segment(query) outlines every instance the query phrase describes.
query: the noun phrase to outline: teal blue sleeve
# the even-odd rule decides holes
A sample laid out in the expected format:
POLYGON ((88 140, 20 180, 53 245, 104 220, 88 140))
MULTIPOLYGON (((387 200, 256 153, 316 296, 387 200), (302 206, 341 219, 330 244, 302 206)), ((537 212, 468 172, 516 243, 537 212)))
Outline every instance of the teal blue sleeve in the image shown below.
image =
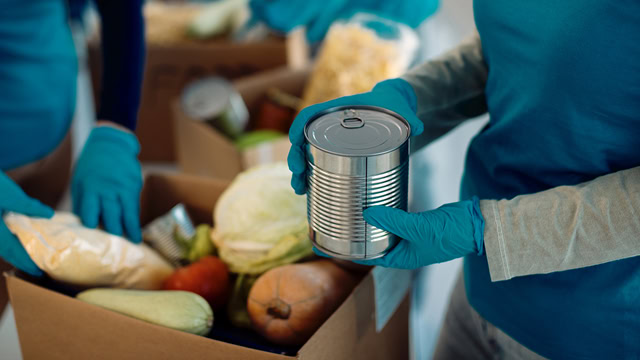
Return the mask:
POLYGON ((95 0, 97 4, 101 18, 101 37, 103 60, 102 88, 100 95, 100 106, 97 116, 99 120, 110 120, 131 130, 135 130, 140 99, 140 94, 144 65, 145 48, 144 33, 144 21, 142 13, 143 0, 95 0))

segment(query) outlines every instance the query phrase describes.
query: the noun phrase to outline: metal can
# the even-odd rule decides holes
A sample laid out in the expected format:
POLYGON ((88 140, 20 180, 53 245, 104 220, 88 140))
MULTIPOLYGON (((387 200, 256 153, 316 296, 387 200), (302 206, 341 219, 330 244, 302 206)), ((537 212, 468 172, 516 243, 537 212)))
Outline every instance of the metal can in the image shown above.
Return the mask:
POLYGON ((208 77, 191 82, 184 90, 181 99, 183 109, 188 116, 196 120, 199 120, 207 123, 233 139, 237 138, 243 132, 249 121, 249 112, 242 98, 229 82, 222 78, 218 77, 208 77))
POLYGON ((410 128, 407 121, 396 113, 383 108, 368 106, 342 106, 323 111, 308 122, 305 129, 307 164, 307 208, 311 240, 320 250, 337 258, 350 259, 371 259, 383 256, 394 246, 398 239, 395 235, 365 223, 362 210, 372 206, 382 205, 407 210, 409 142, 410 128))

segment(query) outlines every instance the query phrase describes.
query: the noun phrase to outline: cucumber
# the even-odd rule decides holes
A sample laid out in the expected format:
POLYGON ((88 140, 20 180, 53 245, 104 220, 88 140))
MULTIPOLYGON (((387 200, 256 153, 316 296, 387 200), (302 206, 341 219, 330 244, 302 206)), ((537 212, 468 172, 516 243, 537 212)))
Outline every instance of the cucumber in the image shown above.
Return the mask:
POLYGON ((201 296, 191 292, 163 290, 159 291, 153 291, 122 289, 108 289, 99 288, 83 291, 76 296, 79 300, 144 321, 177 330, 199 335, 207 335, 213 324, 213 312, 209 304, 201 296))

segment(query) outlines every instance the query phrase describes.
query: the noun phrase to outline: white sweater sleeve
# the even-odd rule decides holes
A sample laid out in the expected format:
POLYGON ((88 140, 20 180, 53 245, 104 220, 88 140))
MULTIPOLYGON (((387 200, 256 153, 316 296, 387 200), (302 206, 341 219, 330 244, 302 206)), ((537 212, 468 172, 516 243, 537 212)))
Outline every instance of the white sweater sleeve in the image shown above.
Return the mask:
POLYGON ((535 274, 542 274, 585 267, 640 255, 640 166, 599 177, 589 182, 574 186, 561 186, 537 193, 518 196, 510 200, 481 200, 480 205, 485 222, 484 241, 492 281, 508 280, 514 277, 535 274))

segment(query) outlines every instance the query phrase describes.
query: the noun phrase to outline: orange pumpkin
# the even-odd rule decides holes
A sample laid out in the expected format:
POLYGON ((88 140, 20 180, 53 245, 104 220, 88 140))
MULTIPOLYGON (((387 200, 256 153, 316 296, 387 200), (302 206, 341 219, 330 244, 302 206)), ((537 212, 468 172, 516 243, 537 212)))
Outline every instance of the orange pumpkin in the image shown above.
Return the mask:
POLYGON ((348 295, 357 283, 357 278, 329 260, 319 260, 310 262, 283 266, 275 268, 267 272, 257 279, 250 292, 247 302, 248 313, 255 329, 272 342, 284 345, 299 345, 304 343, 336 309, 348 295))

